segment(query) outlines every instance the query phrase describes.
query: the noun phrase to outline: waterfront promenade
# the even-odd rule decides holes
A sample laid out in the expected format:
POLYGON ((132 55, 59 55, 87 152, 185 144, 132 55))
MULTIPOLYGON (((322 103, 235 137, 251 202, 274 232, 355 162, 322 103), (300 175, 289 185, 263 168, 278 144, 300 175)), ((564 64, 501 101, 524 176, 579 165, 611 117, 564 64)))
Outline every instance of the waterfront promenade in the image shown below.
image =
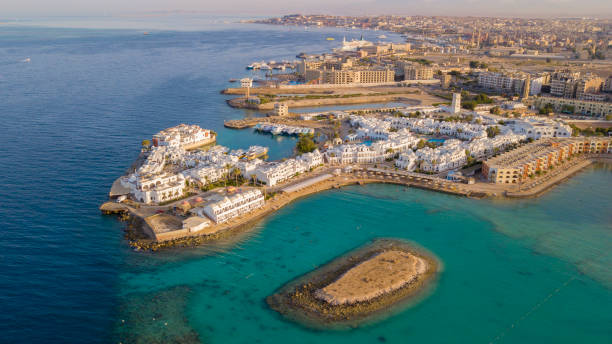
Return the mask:
MULTIPOLYGON (((235 217, 224 223, 214 224, 202 232, 186 233, 177 229, 175 236, 169 235, 163 240, 145 239, 141 238, 131 241, 132 246, 144 249, 154 249, 179 245, 199 244, 224 238, 237 231, 248 230, 253 223, 273 213, 297 199, 330 189, 337 189, 350 185, 363 185, 373 183, 392 184, 434 191, 462 197, 477 198, 526 198, 538 196, 595 162, 612 162, 612 158, 607 154, 589 154, 571 160, 560 166, 552 172, 533 179, 528 183, 518 184, 496 184, 479 181, 473 184, 458 183, 435 176, 398 170, 387 166, 325 166, 273 187, 263 187, 262 190, 268 199, 263 206, 239 217, 235 217)), ((99 208, 106 213, 128 213, 140 229, 142 235, 155 230, 148 227, 146 218, 162 212, 168 212, 186 200, 184 199, 161 206, 139 204, 135 202, 121 203, 107 202, 99 208)), ((190 196, 187 200, 198 197, 207 197, 214 190, 190 196)))

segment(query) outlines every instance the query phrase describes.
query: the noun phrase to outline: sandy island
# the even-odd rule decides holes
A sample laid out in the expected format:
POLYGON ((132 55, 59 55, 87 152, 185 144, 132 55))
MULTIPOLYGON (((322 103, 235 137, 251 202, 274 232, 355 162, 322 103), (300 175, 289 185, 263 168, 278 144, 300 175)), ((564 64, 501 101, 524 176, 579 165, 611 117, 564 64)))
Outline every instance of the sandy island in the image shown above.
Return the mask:
POLYGON ((394 291, 415 280, 427 271, 427 264, 424 260, 409 253, 395 250, 379 253, 350 269, 332 283, 315 291, 315 297, 325 301, 332 305, 353 304, 370 300, 380 296, 394 291))
POLYGON ((383 317, 425 296, 437 277, 440 265, 437 259, 431 254, 407 242, 393 239, 378 239, 373 242, 341 256, 327 264, 283 286, 274 294, 268 297, 266 301, 271 308, 292 320, 308 327, 317 328, 343 328, 356 326, 364 322, 383 317))

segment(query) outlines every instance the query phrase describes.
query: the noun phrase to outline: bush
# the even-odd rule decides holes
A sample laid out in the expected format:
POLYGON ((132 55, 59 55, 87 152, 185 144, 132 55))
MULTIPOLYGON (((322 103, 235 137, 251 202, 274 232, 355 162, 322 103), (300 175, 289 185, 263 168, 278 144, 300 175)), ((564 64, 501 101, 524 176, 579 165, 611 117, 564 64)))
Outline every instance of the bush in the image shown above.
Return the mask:
POLYGON ((314 151, 317 147, 316 145, 310 136, 306 135, 301 135, 296 145, 296 148, 299 153, 308 153, 314 151))

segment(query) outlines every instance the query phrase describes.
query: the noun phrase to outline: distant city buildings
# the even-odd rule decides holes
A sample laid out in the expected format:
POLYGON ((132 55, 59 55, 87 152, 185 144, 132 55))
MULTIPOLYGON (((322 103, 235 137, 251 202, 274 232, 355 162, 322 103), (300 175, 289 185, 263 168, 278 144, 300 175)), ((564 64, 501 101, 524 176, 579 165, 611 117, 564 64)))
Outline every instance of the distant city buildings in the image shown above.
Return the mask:
POLYGON ((325 69, 321 70, 306 70, 305 79, 306 83, 331 84, 373 84, 394 82, 395 74, 392 69, 376 68, 370 69, 361 69, 339 70, 332 69, 330 70, 325 69))
POLYGON ((501 93, 521 95, 537 95, 541 93, 542 85, 548 82, 548 76, 546 75, 535 76, 533 77, 526 73, 515 72, 513 73, 487 72, 481 72, 478 76, 478 85, 483 88, 493 90, 501 93))
POLYGON ((604 85, 604 79, 590 74, 582 76, 579 72, 574 72, 564 71, 554 73, 550 83, 551 89, 550 94, 553 96, 583 100, 602 101, 606 99, 606 95, 600 94, 599 93, 604 85))
POLYGON ((430 80, 434 78, 434 72, 433 68, 424 66, 415 65, 411 66, 404 67, 404 80, 430 80))
MULTIPOLYGON (((608 49, 610 38, 610 20, 589 18, 552 18, 548 19, 520 18, 468 17, 428 16, 405 16, 391 15, 369 16, 296 15, 295 15, 289 15, 281 17, 254 21, 259 23, 283 25, 325 26, 349 29, 357 28, 390 31, 403 34, 412 45, 406 51, 428 53, 485 53, 491 56, 515 58, 550 60, 569 59, 608 59, 612 57, 612 51, 608 49)), ((371 55, 383 54, 391 48, 384 49, 381 44, 375 45, 361 39, 345 40, 340 51, 357 54, 361 57, 371 55)), ((400 51, 393 43, 393 50, 400 51)))
POLYGON ((608 102, 584 100, 573 99, 552 97, 542 96, 544 97, 539 97, 534 100, 534 106, 536 109, 540 109, 551 106, 554 111, 560 113, 564 112, 569 113, 581 114, 589 116, 606 116, 612 114, 612 103, 608 102))

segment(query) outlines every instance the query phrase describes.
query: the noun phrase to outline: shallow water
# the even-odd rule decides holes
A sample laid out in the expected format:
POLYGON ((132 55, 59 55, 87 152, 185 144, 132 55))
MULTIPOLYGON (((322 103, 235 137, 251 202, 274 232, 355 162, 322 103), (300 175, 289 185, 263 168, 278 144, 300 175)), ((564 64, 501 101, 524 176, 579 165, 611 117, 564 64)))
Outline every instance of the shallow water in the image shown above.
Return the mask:
POLYGON ((322 193, 294 203, 258 225, 253 237, 226 253, 200 259, 192 258, 165 264, 147 272, 137 271, 121 275, 123 289, 147 294, 179 285, 192 288, 185 311, 191 324, 203 337, 215 342, 242 343, 252 338, 255 342, 280 343, 289 338, 298 343, 323 342, 370 343, 377 340, 400 343, 409 338, 418 342, 445 343, 468 337, 470 342, 571 342, 608 343, 612 337, 610 330, 612 298, 611 278, 608 272, 612 257, 598 251, 610 247, 612 236, 608 207, 610 195, 597 195, 610 182, 610 171, 602 166, 587 170, 540 199, 496 202, 472 200, 414 189, 385 185, 356 186, 322 193), (340 254, 377 237, 395 237, 413 240, 439 256, 445 266, 434 293, 415 306, 379 323, 349 331, 337 332, 310 331, 283 319, 265 306, 263 299, 286 282, 327 262, 340 254), (577 193, 584 199, 599 197, 600 201, 583 210, 585 203, 568 196, 577 193), (576 241, 576 230, 583 232, 581 241, 576 241), (549 209, 570 210, 558 214, 549 209), (602 267, 589 271, 586 267, 602 267))
POLYGON ((145 37, 140 30, 43 28, 0 26, 0 106, 3 122, 0 128, 0 181, 0 326, 2 342, 21 343, 108 342, 115 339, 165 342, 177 338, 215 343, 278 342, 314 343, 337 342, 456 342, 458 337, 470 342, 573 342, 606 343, 612 342, 612 294, 609 251, 612 246, 610 168, 605 166, 588 170, 539 199, 512 201, 472 200, 390 185, 371 185, 330 191, 297 201, 262 222, 236 244, 147 254, 132 252, 121 237, 123 225, 114 218, 100 215, 97 208, 104 199, 113 180, 133 162, 141 140, 162 129, 186 121, 218 131, 220 143, 238 149, 254 144, 269 145, 271 160, 290 155, 296 139, 278 138, 222 128, 223 120, 257 114, 229 108, 219 90, 228 85, 227 80, 248 75, 243 66, 253 61, 292 59, 298 51, 316 52, 329 49, 328 35, 343 36, 344 30, 290 28, 249 25, 223 25, 212 19, 202 27, 192 17, 185 32, 128 23, 151 31, 145 37), (372 239, 383 236, 414 240, 440 257, 446 267, 434 293, 416 306, 380 323, 346 332, 314 332, 284 320, 265 306, 264 298, 286 282, 372 239), (30 56, 31 63, 20 62, 30 56))

